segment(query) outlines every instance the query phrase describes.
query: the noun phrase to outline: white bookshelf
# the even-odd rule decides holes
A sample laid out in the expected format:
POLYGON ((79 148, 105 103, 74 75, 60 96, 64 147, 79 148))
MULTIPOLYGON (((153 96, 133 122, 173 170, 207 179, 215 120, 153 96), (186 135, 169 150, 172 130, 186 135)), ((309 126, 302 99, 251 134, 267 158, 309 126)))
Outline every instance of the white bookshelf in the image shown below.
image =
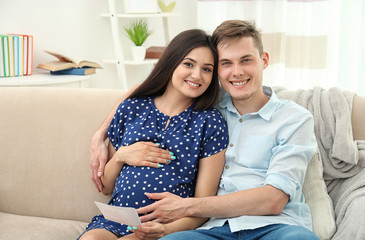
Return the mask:
POLYGON ((169 17, 178 16, 182 14, 176 13, 166 13, 162 12, 152 13, 121 13, 116 10, 115 0, 108 0, 109 12, 107 13, 101 13, 101 17, 105 17, 110 19, 114 50, 115 54, 114 59, 104 59, 103 62, 106 63, 115 64, 117 68, 117 74, 119 85, 124 89, 128 89, 128 86, 126 76, 126 70, 125 66, 130 65, 134 66, 143 65, 153 64, 157 62, 157 59, 146 59, 143 61, 134 61, 129 59, 125 59, 123 48, 123 44, 120 39, 119 34, 121 23, 119 22, 124 19, 147 18, 161 18, 164 32, 165 43, 169 43, 169 30, 168 21, 169 17))
POLYGON ((91 76, 89 75, 52 75, 48 72, 34 72, 33 74, 28 76, 14 77, 0 77, 0 87, 60 87, 81 88, 87 88, 91 84, 89 84, 91 76))

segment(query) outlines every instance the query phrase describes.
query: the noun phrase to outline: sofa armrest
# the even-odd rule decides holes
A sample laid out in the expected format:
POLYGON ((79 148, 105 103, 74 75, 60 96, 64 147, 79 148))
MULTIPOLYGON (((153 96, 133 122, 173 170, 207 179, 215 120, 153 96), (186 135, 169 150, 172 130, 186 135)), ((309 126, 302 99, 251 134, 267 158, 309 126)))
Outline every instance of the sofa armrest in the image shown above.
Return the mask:
POLYGON ((353 136, 354 140, 365 140, 365 123, 364 125, 365 117, 365 97, 361 96, 355 96, 353 101, 352 116, 352 124, 353 136))

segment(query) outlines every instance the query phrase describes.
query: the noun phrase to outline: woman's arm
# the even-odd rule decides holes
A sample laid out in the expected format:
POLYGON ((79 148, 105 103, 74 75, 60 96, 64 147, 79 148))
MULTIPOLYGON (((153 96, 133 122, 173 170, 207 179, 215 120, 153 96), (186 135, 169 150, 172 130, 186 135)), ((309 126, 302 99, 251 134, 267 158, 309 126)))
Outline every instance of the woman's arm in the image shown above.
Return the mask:
POLYGON ((107 163, 105 167, 103 176, 101 178, 102 186, 103 184, 102 193, 105 195, 111 194, 113 191, 115 183, 116 178, 118 177, 124 164, 123 162, 118 160, 117 156, 115 154, 116 152, 111 143, 109 142, 108 146, 109 158, 108 156, 109 161, 107 163))

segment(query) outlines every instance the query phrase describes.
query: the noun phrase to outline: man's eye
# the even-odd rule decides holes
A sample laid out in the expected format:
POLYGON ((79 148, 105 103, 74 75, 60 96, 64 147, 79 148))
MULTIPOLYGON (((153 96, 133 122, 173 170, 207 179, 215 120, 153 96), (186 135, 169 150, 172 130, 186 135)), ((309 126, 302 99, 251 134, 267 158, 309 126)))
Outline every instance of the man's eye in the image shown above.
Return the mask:
POLYGON ((222 62, 222 65, 225 66, 230 65, 230 62, 222 62))

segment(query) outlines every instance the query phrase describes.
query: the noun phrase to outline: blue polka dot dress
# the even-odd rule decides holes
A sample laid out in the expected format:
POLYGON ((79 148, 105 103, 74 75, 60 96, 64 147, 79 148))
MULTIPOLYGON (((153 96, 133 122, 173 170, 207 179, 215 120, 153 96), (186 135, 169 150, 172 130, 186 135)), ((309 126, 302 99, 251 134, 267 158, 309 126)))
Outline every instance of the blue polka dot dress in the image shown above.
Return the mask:
MULTIPOLYGON (((162 144, 159 147, 173 152, 177 159, 168 164, 164 164, 162 168, 139 167, 124 165, 118 178, 116 179, 112 197, 108 204, 118 206, 138 208, 155 202, 144 195, 145 192, 170 192, 183 197, 189 197, 194 195, 198 165, 198 160, 215 154, 225 149, 228 144, 228 132, 225 120, 217 110, 213 109, 203 111, 195 110, 193 105, 181 113, 171 118, 158 110, 154 104, 154 97, 128 99, 120 104, 108 130, 108 137, 116 150, 121 146, 127 146, 139 141, 149 141, 162 144), (169 124, 165 127, 169 119, 169 124)), ((106 219, 101 214, 93 218, 86 231, 97 228, 103 228, 112 232, 118 236, 123 236, 131 233, 126 226, 106 219)))

